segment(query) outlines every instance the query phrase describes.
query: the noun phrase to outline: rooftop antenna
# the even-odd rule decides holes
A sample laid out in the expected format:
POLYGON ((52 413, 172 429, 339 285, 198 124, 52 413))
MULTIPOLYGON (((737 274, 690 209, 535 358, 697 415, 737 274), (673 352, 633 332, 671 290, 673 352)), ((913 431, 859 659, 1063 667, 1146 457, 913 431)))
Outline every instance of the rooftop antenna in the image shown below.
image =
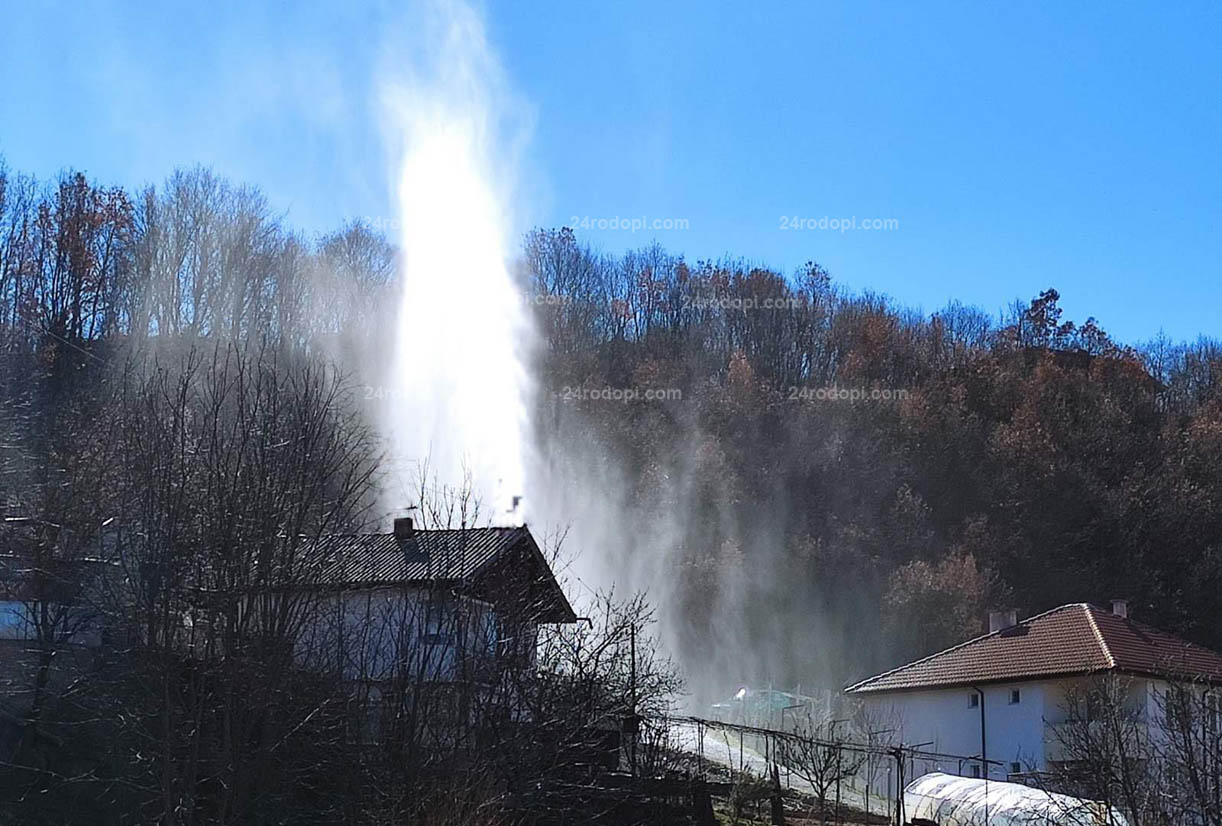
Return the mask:
POLYGON ((522 501, 524 497, 521 495, 512 495, 510 506, 506 511, 506 513, 517 515, 522 501))
POLYGON ((420 505, 409 505, 401 508, 392 508, 383 513, 382 519, 390 519, 392 523, 401 516, 411 516, 414 511, 420 511, 420 505))

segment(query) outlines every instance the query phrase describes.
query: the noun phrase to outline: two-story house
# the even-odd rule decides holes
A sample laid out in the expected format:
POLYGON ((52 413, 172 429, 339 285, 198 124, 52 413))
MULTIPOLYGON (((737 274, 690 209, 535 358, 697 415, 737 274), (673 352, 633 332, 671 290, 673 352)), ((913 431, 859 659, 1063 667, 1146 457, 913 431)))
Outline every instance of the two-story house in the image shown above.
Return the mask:
POLYGON ((517 687, 534 672, 540 625, 575 622, 576 616, 528 527, 488 527, 445 530, 417 530, 409 518, 400 518, 391 532, 324 536, 316 542, 307 557, 325 561, 324 568, 293 586, 314 592, 296 647, 296 659, 306 667, 339 675, 368 708, 371 733, 381 727, 375 718, 389 706, 408 704, 419 710, 426 701, 434 708, 481 705, 483 710, 516 717, 523 713, 516 698, 517 687))
MULTIPOLYGON (((1185 680, 1206 688, 1222 685, 1222 656, 1130 618, 1126 602, 1117 599, 1110 610, 1087 604, 1065 605, 1018 622, 1013 612, 997 613, 990 618, 990 632, 943 651, 861 681, 845 689, 848 696, 859 700, 867 717, 893 730, 894 741, 936 752, 977 758, 914 767, 914 775, 927 771, 1000 779, 1031 772, 1042 772, 1073 759, 1063 735, 1084 683, 1102 675, 1118 675, 1125 694, 1124 705, 1141 724, 1157 727, 1163 713, 1167 685, 1185 680)), ((1075 714, 1073 725, 1083 721, 1075 714)))
MULTIPOLYGON (((509 713, 514 711, 513 683, 528 680, 533 673, 540 625, 575 622, 575 614, 542 551, 526 526, 420 531, 406 518, 396 520, 391 532, 323 536, 309 542, 289 583, 251 594, 252 603, 271 593, 292 595, 274 600, 279 609, 270 613, 294 630, 294 660, 305 670, 338 677, 368 711, 371 732, 379 729, 375 718, 392 698, 411 698, 415 708, 426 693, 435 705, 449 703, 455 696, 509 713)), ((52 639, 57 664, 78 652, 83 670, 94 652, 106 646, 108 635, 83 584, 111 571, 121 582, 126 569, 110 559, 73 560, 63 575, 33 591, 32 575, 42 570, 23 555, 0 555, 0 757, 12 749, 29 705, 41 638, 52 639)), ((180 646, 201 656, 221 651, 219 638, 206 632, 219 624, 203 598, 181 616, 180 646)), ((125 594, 123 587, 114 587, 111 595, 125 594)))

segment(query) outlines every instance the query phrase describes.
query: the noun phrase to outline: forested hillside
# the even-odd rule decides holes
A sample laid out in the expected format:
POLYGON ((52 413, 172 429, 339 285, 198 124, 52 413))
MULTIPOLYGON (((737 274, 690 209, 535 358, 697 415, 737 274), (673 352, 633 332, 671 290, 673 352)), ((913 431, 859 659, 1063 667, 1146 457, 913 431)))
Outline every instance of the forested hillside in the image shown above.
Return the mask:
MULTIPOLYGON (((722 262, 694 263, 655 247, 613 258, 590 250, 569 230, 533 232, 521 251, 520 272, 540 325, 538 438, 553 456, 580 437, 583 454, 612 454, 630 484, 627 504, 642 524, 666 518, 678 526, 661 567, 671 582, 661 614, 682 627, 672 635, 688 653, 728 639, 718 625, 730 616, 736 643, 770 650, 743 677, 810 681, 808 662, 819 661, 827 685, 978 632, 988 607, 1008 604, 1030 614, 1064 602, 1129 598, 1138 617, 1207 645, 1222 647, 1217 601, 1222 586, 1222 348, 1210 338, 1189 344, 1115 342, 1094 322, 1063 319, 1052 288, 998 318, 959 304, 925 315, 894 306, 883 296, 847 293, 815 263, 793 275, 722 262), (676 389, 665 400, 623 403, 573 396, 572 389, 676 389), (832 388, 864 390, 862 399, 827 398, 832 388)), ((393 329, 395 252, 389 240, 357 223, 320 239, 306 239, 279 220, 258 193, 197 169, 176 174, 163 185, 132 192, 100 186, 73 172, 47 183, 0 171, 0 344, 3 348, 3 494, 9 515, 37 515, 54 497, 54 478, 79 416, 108 370, 134 341, 209 338, 259 339, 336 359, 362 383, 379 381, 393 329)), ((633 525, 624 525, 626 555, 657 553, 656 544, 632 544, 633 525)))
POLYGON ((884 296, 846 294, 814 263, 792 278, 764 270, 716 263, 691 265, 656 248, 612 260, 591 253, 565 230, 537 233, 527 241, 527 267, 545 294, 564 296, 546 314, 546 377, 555 386, 682 387, 682 402, 583 405, 591 433, 629 459, 643 513, 660 517, 661 476, 681 463, 690 473, 682 506, 695 509, 672 569, 684 604, 671 614, 684 621, 690 650, 712 656, 701 638, 733 638, 744 648, 733 655, 756 663, 743 677, 794 681, 819 679, 808 664, 827 669, 826 683, 913 658, 981 631, 989 607, 1012 606, 1030 614, 1067 602, 1130 598, 1139 617, 1209 645, 1222 645, 1216 606, 1222 583, 1222 405, 1222 349, 1210 338, 1182 347, 1161 340, 1133 347, 1112 341, 1092 318, 1078 325, 1062 317, 1053 288, 997 318, 957 304, 926 316, 891 305, 884 296), (859 401, 829 400, 823 388, 865 389, 859 401), (726 632, 726 622, 747 624, 747 634, 726 632))

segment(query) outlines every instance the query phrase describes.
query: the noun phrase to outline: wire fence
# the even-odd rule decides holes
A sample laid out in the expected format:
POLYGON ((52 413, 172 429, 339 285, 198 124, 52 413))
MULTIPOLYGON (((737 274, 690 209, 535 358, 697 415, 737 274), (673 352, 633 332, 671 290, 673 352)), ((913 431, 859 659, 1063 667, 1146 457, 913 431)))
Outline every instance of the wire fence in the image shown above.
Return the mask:
POLYGON ((851 811, 854 822, 906 824, 903 790, 910 780, 933 771, 962 775, 974 767, 987 779, 984 766, 1003 767, 1000 761, 982 760, 980 755, 961 755, 930 750, 927 744, 898 744, 882 740, 862 742, 846 739, 817 737, 804 733, 696 717, 674 716, 661 720, 676 747, 695 758, 695 774, 704 780, 750 776, 779 784, 784 790, 815 799, 822 810, 832 809, 826 822, 840 824, 851 811))

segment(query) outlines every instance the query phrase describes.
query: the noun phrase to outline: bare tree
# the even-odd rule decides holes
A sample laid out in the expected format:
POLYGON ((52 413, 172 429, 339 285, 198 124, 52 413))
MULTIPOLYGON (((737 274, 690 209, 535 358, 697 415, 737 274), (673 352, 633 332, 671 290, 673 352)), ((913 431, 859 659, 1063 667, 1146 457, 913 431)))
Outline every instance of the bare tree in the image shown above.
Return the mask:
POLYGON ((1222 824, 1222 694, 1213 684, 1190 681, 1179 681, 1169 685, 1157 696, 1157 706, 1164 734, 1159 739, 1161 760, 1165 767, 1166 805, 1171 808, 1177 822, 1215 825, 1222 824))
POLYGON ((829 801, 839 803, 834 794, 843 781, 856 775, 864 764, 864 754, 849 747, 844 721, 831 719, 827 716, 810 713, 799 719, 794 726, 794 736, 784 739, 782 760, 795 775, 809 784, 819 807, 820 823, 827 823, 829 801))
POLYGON ((1118 675, 1108 675, 1071 684, 1066 691, 1062 708, 1064 720, 1050 725, 1050 733, 1061 755, 1042 779, 1045 788, 1081 799, 1094 811, 1094 804, 1099 803, 1111 823, 1116 811, 1123 811, 1131 826, 1151 826, 1169 822, 1165 808, 1163 768, 1145 705, 1144 681, 1137 681, 1118 675))
MULTIPOLYGON (((327 563, 309 555, 315 538, 359 525, 371 500, 375 466, 372 435, 353 415, 347 388, 333 369, 269 348, 219 344, 134 358, 115 378, 113 397, 78 443, 90 446, 64 478, 92 505, 63 509, 76 514, 75 544, 90 543, 103 570, 89 593, 107 644, 65 695, 73 704, 55 721, 57 735, 87 719, 108 736, 88 774, 69 785, 124 791, 134 816, 169 824, 246 822, 301 783, 317 784, 330 761, 319 757, 335 694, 295 661, 292 646, 312 608, 311 582, 327 563)), ((66 627, 44 608, 38 617, 59 640, 66 627)), ((34 790, 48 778, 18 770, 18 778, 34 790)), ((61 594, 39 598, 39 605, 72 606, 61 594)))

